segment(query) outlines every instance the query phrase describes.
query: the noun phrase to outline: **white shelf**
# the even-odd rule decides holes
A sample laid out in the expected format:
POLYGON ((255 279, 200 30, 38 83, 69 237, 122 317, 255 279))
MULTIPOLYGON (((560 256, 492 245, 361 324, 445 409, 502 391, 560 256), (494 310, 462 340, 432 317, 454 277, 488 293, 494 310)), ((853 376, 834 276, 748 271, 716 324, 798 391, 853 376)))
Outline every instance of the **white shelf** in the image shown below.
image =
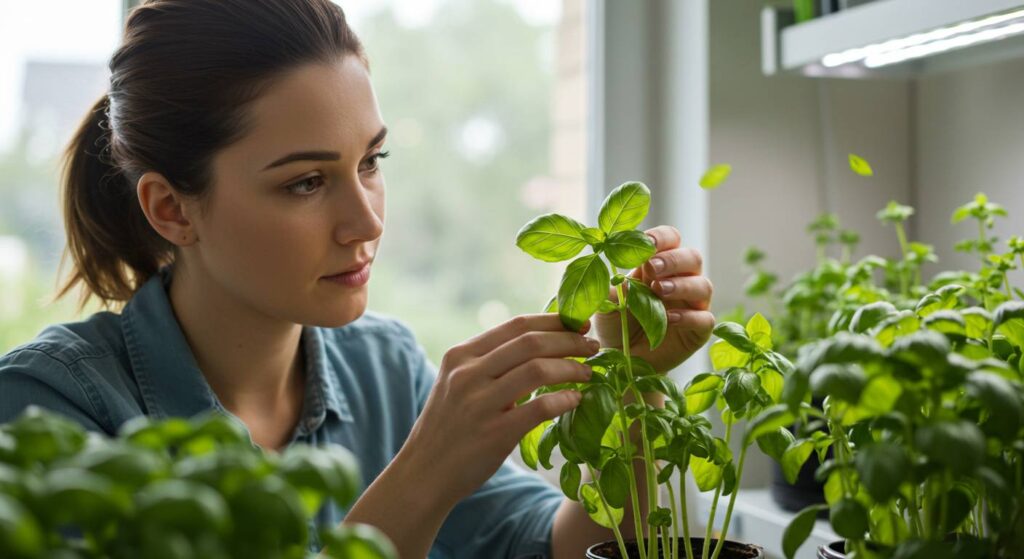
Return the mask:
POLYGON ((762 65, 765 75, 784 74, 823 77, 865 78, 918 76, 1024 56, 1024 33, 879 68, 868 68, 862 61, 828 68, 821 62, 825 56, 956 25, 1018 10, 1024 9, 1024 0, 880 0, 799 24, 792 24, 792 13, 784 8, 766 7, 762 12, 762 65))
MULTIPOLYGON (((781 542, 783 532, 795 514, 784 510, 775 503, 770 494, 770 489, 742 489, 737 498, 730 524, 728 539, 761 545, 771 559, 783 557, 781 542)), ((840 539, 832 530, 829 521, 818 518, 810 536, 796 554, 796 559, 816 559, 816 548, 840 539)), ((710 513, 711 493, 699 493, 698 502, 698 518, 707 518, 710 513)), ((727 498, 722 498, 716 511, 716 528, 720 528, 724 520, 727 498)))

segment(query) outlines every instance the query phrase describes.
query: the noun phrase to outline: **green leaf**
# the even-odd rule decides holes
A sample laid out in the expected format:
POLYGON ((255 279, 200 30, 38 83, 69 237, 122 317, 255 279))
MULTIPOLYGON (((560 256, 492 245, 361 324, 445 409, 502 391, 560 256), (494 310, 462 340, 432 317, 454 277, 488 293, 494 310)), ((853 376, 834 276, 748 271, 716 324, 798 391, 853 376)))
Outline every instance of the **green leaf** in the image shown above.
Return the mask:
POLYGON ((227 504, 218 492, 202 484, 180 480, 169 479, 156 482, 141 489, 136 495, 137 508, 135 515, 142 525, 155 526, 177 530, 185 534, 195 535, 211 529, 219 533, 226 533, 231 521, 227 504))
POLYGON ((897 312, 897 308, 890 303, 885 301, 880 301, 859 307, 850 322, 850 331, 863 334, 878 324, 887 317, 897 312))
POLYGON ((867 417, 885 414, 892 410, 902 393, 902 386, 890 376, 880 375, 870 378, 861 393, 858 409, 862 416, 867 417))
POLYGON ((747 333, 744 327, 738 324, 730 322, 723 322, 716 325, 713 331, 714 335, 726 341, 735 348, 740 351, 746 353, 755 353, 758 349, 747 333))
POLYGON ((672 525, 672 511, 665 507, 658 507, 657 509, 651 512, 648 516, 647 523, 653 528, 665 528, 672 525))
POLYGON ((687 385, 683 392, 686 399, 687 411, 691 414, 698 414, 710 408, 714 403, 719 393, 719 389, 726 383, 723 378, 713 373, 702 373, 695 376, 687 385))
POLYGON ((584 390, 580 403, 571 413, 570 435, 574 443, 575 450, 589 463, 596 463, 600 458, 601 441, 616 411, 615 398, 610 387, 606 385, 592 385, 589 389, 584 390))
POLYGON ((809 506, 801 510, 793 519, 786 528, 783 533, 782 544, 784 554, 787 559, 793 559, 797 551, 811 534, 817 517, 820 512, 827 509, 826 505, 817 504, 809 506))
POLYGON ((738 350, 725 340, 720 339, 715 341, 711 346, 709 350, 709 354, 713 367, 717 370, 721 370, 734 367, 745 367, 750 361, 750 354, 738 350))
POLYGON ((329 530, 324 530, 321 535, 322 543, 325 547, 321 552, 322 556, 328 559, 393 559, 399 556, 394 546, 384 533, 368 524, 341 523, 329 530))
POLYGON ((710 168, 702 177, 699 182, 702 189, 707 190, 712 190, 717 188, 728 178, 732 171, 732 166, 728 164, 717 164, 710 168))
POLYGON ((915 443, 919 450, 931 460, 949 468, 955 473, 966 474, 971 472, 981 465, 985 451, 984 435, 976 425, 967 421, 941 421, 920 427, 915 434, 915 443))
POLYGON ((755 438, 756 442, 763 453, 772 458, 780 464, 785 451, 794 440, 794 437, 790 431, 781 426, 773 431, 767 432, 755 438))
POLYGON ((705 492, 713 490, 717 488, 723 477, 723 467, 703 458, 696 456, 691 456, 689 465, 695 482, 701 492, 705 492))
POLYGON ((529 255, 546 262, 557 262, 566 260, 577 255, 588 243, 583 234, 585 226, 571 218, 557 214, 552 213, 536 217, 521 228, 516 237, 516 245, 529 255))
POLYGON ((895 201, 890 201, 886 208, 878 212, 876 216, 880 221, 892 223, 901 223, 907 220, 915 212, 912 207, 899 204, 895 201))
POLYGON ((770 324, 761 313, 755 313, 747 323, 745 329, 751 341, 763 350, 770 350, 773 348, 772 343, 772 329, 770 324))
POLYGON ((810 378, 812 393, 816 396, 826 396, 852 403, 858 402, 861 393, 866 383, 866 376, 861 368, 855 364, 848 365, 834 364, 825 364, 814 370, 810 378))
POLYGON ((876 502, 883 503, 898 495, 900 485, 907 477, 911 470, 911 462, 905 450, 899 445, 887 442, 875 442, 864 447, 855 452, 856 467, 861 481, 868 493, 876 502))
POLYGON ((581 472, 579 465, 569 462, 565 462, 560 471, 560 486, 563 493, 572 500, 579 501, 579 492, 582 479, 581 472))
POLYGON ((582 236, 591 246, 597 245, 604 242, 607 237, 604 231, 598 228, 589 227, 582 229, 582 236))
POLYGON ((852 153, 851 152, 848 156, 850 168, 857 174, 862 176, 869 177, 873 176, 873 171, 869 163, 861 157, 852 153))
POLYGON ((756 374, 747 370, 741 369, 732 369, 730 373, 727 373, 725 386, 723 391, 723 395, 730 409, 735 413, 737 413, 745 409, 747 405, 757 394, 760 388, 760 377, 756 374))
POLYGON ((611 515, 609 516, 605 506, 602 502, 599 492, 594 486, 594 482, 589 482, 582 485, 580 493, 584 507, 591 519, 600 526, 611 529, 612 527, 621 524, 625 509, 609 507, 611 515))
POLYGON ((42 556, 44 548, 43 532, 35 518, 16 499, 0 493, 0 551, 15 558, 20 557, 38 557, 42 556))
POLYGON ((647 337, 652 350, 659 346, 667 332, 667 313, 663 302, 655 295, 651 289, 638 280, 630 278, 628 292, 625 297, 628 309, 641 325, 647 337))
POLYGON ((538 450, 541 438, 547 427, 553 424, 553 421, 548 420, 539 424, 526 434, 519 442, 520 454, 524 463, 533 470, 537 470, 538 460, 538 450))
POLYGON ((546 470, 551 470, 553 466, 550 461, 550 458, 554 448, 558 442, 558 434, 555 423, 546 427, 542 435, 538 446, 537 455, 538 463, 546 470))
POLYGON ((1024 347, 1024 302, 1018 301, 1008 301, 998 306, 994 313, 993 324, 993 328, 997 331, 1006 335, 1012 344, 1017 347, 1024 347))
POLYGON ((832 506, 830 512, 830 520, 834 530, 840 536, 847 539, 860 540, 864 538, 869 526, 867 511, 861 503, 852 498, 843 498, 832 506))
POLYGON ((557 295, 553 295, 549 300, 548 303, 544 306, 543 313, 558 313, 558 304, 557 295))
POLYGON ((966 326, 966 336, 978 339, 987 338, 992 322, 992 316, 988 311, 980 307, 971 307, 961 311, 961 316, 964 318, 966 326))
POLYGON ((648 213, 650 204, 650 190, 641 182, 626 182, 613 190, 603 202, 599 214, 598 221, 600 229, 608 234, 633 229, 641 223, 648 213))
POLYGON ((629 491, 629 478, 626 463, 620 458, 616 456, 610 459, 601 469, 599 481, 599 486, 609 505, 616 508, 620 508, 624 507, 629 491))
POLYGON ((758 370, 758 374, 761 378, 761 386, 768 395, 774 405, 782 402, 782 394, 785 380, 780 372, 765 367, 758 370))
POLYGON ((650 236, 640 231, 630 230, 616 232, 609 235, 603 246, 604 253, 612 264, 620 268, 636 268, 643 264, 656 253, 656 247, 650 236))
POLYGON ((1009 381, 994 373, 981 371, 976 371, 969 374, 966 383, 967 393, 978 401, 981 406, 989 411, 990 417, 984 426, 989 429, 1005 442, 1010 442, 1016 438, 1024 421, 1024 407, 1022 403, 1020 394, 1009 381))
POLYGON ((790 426, 795 421, 795 417, 788 407, 783 404, 778 404, 766 409, 751 421, 747 429, 744 444, 747 445, 763 436, 777 431, 781 428, 790 426))
POLYGON ((799 439, 792 442, 783 454, 781 464, 785 478, 791 485, 795 482, 800 471, 814 449, 814 442, 807 439, 799 439))
POLYGON ((607 299, 610 287, 609 271, 599 255, 594 254, 575 259, 567 268, 562 278, 558 293, 558 304, 559 314, 564 325, 571 331, 579 331, 583 325, 598 309, 603 301, 607 299))

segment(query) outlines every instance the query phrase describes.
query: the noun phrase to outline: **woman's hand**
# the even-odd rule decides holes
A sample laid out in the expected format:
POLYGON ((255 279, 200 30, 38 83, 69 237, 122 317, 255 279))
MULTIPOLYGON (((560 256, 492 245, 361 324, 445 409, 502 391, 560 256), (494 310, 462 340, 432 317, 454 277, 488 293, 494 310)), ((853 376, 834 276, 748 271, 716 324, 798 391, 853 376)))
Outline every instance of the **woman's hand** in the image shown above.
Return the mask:
MULTIPOLYGON (((639 356, 652 364, 657 371, 666 373, 682 363, 707 342, 714 327, 715 320, 709 310, 712 293, 712 283, 702 275, 702 256, 696 249, 680 247, 681 239, 678 229, 670 226, 659 226, 645 231, 655 242, 657 252, 649 261, 628 275, 649 286, 664 303, 668 314, 668 330, 662 343, 652 351, 645 335, 634 317, 629 316, 630 348, 631 355, 639 356)), ((621 320, 618 312, 596 314, 593 319, 595 332, 603 347, 623 348, 621 320)), ((618 301, 614 287, 610 296, 613 301, 618 301)), ((623 284, 623 289, 628 289, 627 284, 623 284)))
MULTIPOLYGON (((561 391, 544 395, 517 407, 516 401, 543 385, 587 381, 590 377, 590 368, 566 357, 588 357, 598 352, 597 342, 578 333, 566 331, 557 314, 521 315, 450 349, 443 358, 436 383, 421 414, 400 453, 401 457, 415 462, 442 499, 451 499, 451 506, 474 491, 493 475, 524 435, 537 425, 576 407, 579 402, 579 392, 561 391)), ((583 334, 590 328, 585 324, 583 334)))

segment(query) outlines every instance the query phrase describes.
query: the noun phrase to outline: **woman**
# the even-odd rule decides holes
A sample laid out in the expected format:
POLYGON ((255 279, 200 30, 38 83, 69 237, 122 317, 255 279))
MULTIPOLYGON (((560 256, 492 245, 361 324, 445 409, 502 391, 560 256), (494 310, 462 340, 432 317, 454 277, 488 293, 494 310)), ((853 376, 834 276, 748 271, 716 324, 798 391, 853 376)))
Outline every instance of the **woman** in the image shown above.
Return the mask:
MULTIPOLYGON (((319 522, 358 521, 376 525, 391 537, 404 557, 580 557, 585 546, 612 535, 591 522, 581 507, 533 475, 502 462, 533 426, 575 407, 579 395, 561 391, 516 407, 516 399, 542 385, 585 380, 590 371, 566 357, 594 354, 597 342, 564 329, 555 315, 523 315, 450 349, 436 370, 403 323, 365 310, 369 275, 384 228, 384 182, 380 167, 387 130, 376 104, 364 52, 339 8, 327 0, 153 0, 131 12, 121 48, 112 56, 110 91, 93 108, 68 148, 64 180, 65 222, 74 268, 60 295, 80 287, 120 313, 100 312, 81 322, 53 326, 0 359, 0 421, 8 421, 32 403, 56 410, 97 431, 112 433, 133 416, 189 416, 214 408, 242 420, 256 445, 277 450, 295 442, 343 444, 356 454, 369 485, 349 511, 324 507, 319 522)), ((668 226, 650 230, 660 253, 632 275, 652 284, 671 310, 668 340, 653 354, 638 341, 635 350, 665 373, 706 342, 714 319, 707 310, 712 292, 695 251, 680 248, 678 231, 668 226)), ((621 339, 614 317, 597 317, 594 331, 608 346, 621 339)))

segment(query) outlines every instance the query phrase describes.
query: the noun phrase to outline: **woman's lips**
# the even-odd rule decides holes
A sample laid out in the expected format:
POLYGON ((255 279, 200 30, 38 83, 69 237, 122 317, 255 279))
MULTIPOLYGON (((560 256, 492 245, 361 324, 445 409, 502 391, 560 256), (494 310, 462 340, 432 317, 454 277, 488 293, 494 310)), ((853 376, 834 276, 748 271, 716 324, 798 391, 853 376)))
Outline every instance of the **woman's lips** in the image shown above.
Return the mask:
POLYGON ((343 273, 331 276, 326 276, 321 279, 347 287, 358 287, 367 283, 370 273, 370 263, 368 262, 360 269, 355 271, 343 273))

